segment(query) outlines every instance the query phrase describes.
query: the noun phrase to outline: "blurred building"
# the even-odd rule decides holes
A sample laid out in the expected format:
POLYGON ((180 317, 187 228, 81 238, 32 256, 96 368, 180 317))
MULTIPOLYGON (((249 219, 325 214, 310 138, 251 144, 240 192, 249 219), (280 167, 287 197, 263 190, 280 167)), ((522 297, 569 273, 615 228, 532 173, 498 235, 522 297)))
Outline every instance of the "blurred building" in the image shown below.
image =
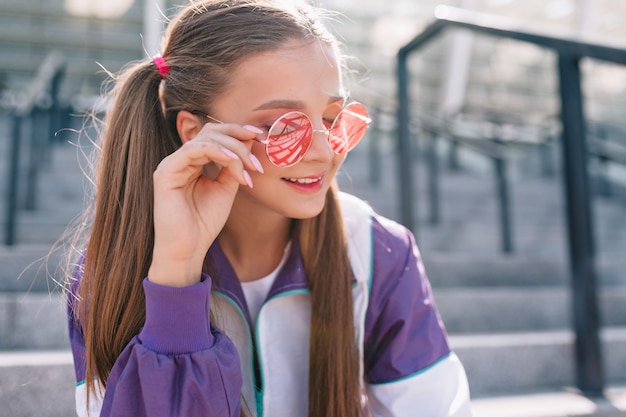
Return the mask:
MULTIPOLYGON (((620 0, 394 0, 382 2, 374 0, 324 0, 329 8, 346 12, 344 22, 335 25, 336 30, 345 38, 350 50, 363 63, 359 67, 366 76, 358 84, 361 89, 383 103, 395 100, 395 54, 399 48, 415 36, 433 20, 436 5, 443 4, 495 15, 514 22, 522 29, 537 31, 559 37, 579 39, 619 47, 626 47, 626 27, 622 23, 626 17, 626 3, 620 0)), ((555 94, 555 57, 549 52, 525 43, 463 33, 448 35, 432 42, 430 47, 415 55, 412 72, 417 84, 413 97, 417 97, 417 107, 432 112, 442 110, 449 111, 449 106, 462 106, 469 112, 491 111, 534 114, 540 117, 553 115, 558 111, 555 94)), ((588 116, 623 123, 626 106, 626 68, 588 60, 584 63, 585 91, 588 101, 588 116)))
MULTIPOLYGON (((333 27, 346 44, 348 52, 355 57, 350 63, 357 72, 351 85, 354 91, 381 106, 391 106, 395 99, 395 54, 397 49, 422 30, 433 18, 433 11, 438 4, 457 6, 517 20, 526 28, 565 37, 581 38, 626 47, 626 28, 622 23, 626 17, 626 3, 621 0, 390 0, 317 0, 322 7, 339 12, 332 20, 333 27)), ((63 93, 68 97, 98 94, 103 81, 108 78, 107 71, 116 73, 126 62, 147 56, 145 48, 150 39, 145 39, 144 10, 149 1, 118 0, 114 1, 56 0, 0 0, 0 71, 2 83, 13 89, 24 88, 50 50, 60 50, 69 62, 63 93)), ((438 40, 415 59, 416 95, 419 99, 418 107, 431 111, 462 105, 468 111, 508 110, 514 112, 538 111, 551 115, 555 113, 553 56, 543 50, 517 42, 464 35, 449 35, 438 40)), ((620 121, 626 104, 626 70, 595 62, 586 62, 586 92, 592 100, 589 109, 591 116, 620 121)), ((172 0, 163 0, 162 21, 174 11, 172 0)))

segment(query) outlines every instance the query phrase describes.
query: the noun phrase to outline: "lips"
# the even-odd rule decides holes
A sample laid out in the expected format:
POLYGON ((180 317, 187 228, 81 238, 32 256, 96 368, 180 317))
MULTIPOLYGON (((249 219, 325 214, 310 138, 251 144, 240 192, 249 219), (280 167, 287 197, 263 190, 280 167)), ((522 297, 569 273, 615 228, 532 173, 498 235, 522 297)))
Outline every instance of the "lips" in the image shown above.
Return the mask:
POLYGON ((322 176, 318 176, 320 177, 316 177, 296 178, 282 178, 285 180, 289 182, 290 182, 303 185, 307 185, 314 184, 321 181, 322 180, 322 176))
POLYGON ((323 189, 325 181, 324 179, 325 177, 324 173, 320 173, 312 175, 297 177, 284 177, 281 179, 287 183, 292 189, 304 194, 316 193, 323 189))

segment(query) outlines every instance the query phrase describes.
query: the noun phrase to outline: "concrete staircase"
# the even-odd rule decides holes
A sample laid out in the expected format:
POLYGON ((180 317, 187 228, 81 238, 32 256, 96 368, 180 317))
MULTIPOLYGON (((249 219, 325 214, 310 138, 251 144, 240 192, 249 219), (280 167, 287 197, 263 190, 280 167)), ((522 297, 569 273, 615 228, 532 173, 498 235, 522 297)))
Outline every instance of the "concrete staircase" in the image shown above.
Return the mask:
MULTIPOLYGON (((65 259, 62 245, 53 250, 53 245, 62 242, 62 236, 68 225, 83 209, 83 186, 84 176, 77 162, 78 158, 77 147, 68 143, 55 143, 48 151, 49 160, 41 169, 36 210, 22 210, 18 211, 17 245, 10 247, 0 245, 0 399, 2 416, 75 416, 73 393, 75 381, 68 341, 63 298, 60 283, 63 279, 62 269, 65 259)), ((3 198, 0 213, 4 221, 6 183, 2 180, 0 188, 3 198)), ((0 142, 4 148, 7 140, 6 123, 1 123, 0 128, 0 142)), ((1 158, 0 167, 4 173, 7 167, 6 158, 1 158)), ((4 222, 0 234, 4 241, 4 222)))
MULTIPOLYGON (((626 245, 626 231, 621 220, 626 213, 626 207, 620 201, 596 199, 596 221, 599 251, 598 264, 601 286, 605 372, 609 389, 606 399, 588 399, 575 392, 570 300, 559 179, 547 179, 525 175, 513 180, 516 253, 504 256, 500 252, 491 179, 471 164, 460 173, 446 172, 442 179, 442 224, 430 227, 424 220, 423 189, 418 185, 420 220, 417 236, 440 310, 451 337, 452 346, 466 365, 477 417, 613 416, 626 411, 626 364, 626 261, 622 258, 626 245)), ((58 266, 64 257, 63 251, 49 252, 66 227, 83 208, 83 179, 75 145, 59 143, 51 149, 52 159, 40 180, 40 207, 31 213, 19 213, 18 246, 0 248, 0 402, 7 405, 6 416, 73 416, 73 394, 74 380, 66 333, 64 303, 57 281, 62 279, 58 266)), ((339 178, 342 188, 367 199, 380 213, 397 218, 397 201, 392 142, 381 138, 377 152, 383 169, 377 183, 370 180, 368 147, 373 137, 348 157, 339 178)), ((416 172, 421 184, 425 176, 420 167, 416 172)))
MULTIPOLYGON (((452 346, 466 365, 477 416, 529 416, 626 415, 626 394, 622 388, 626 382, 626 264, 623 255, 626 250, 626 227, 623 222, 626 206, 620 199, 607 200, 600 197, 594 199, 595 238, 598 250, 597 267, 603 328, 601 333, 607 387, 615 387, 608 399, 594 400, 575 394, 574 335, 572 331, 573 313, 569 282, 562 184, 560 176, 546 178, 527 167, 534 165, 536 154, 519 155, 512 167, 513 224, 515 253, 506 255, 501 253, 494 180, 481 160, 470 154, 463 155, 465 163, 460 173, 445 169, 441 180, 442 220, 438 226, 428 225, 427 214, 426 174, 423 169, 416 169, 417 182, 416 191, 419 222, 416 234, 434 290, 436 301, 451 337, 452 346)), ((396 165, 392 157, 391 142, 384 143, 376 152, 381 158, 381 176, 375 186, 370 183, 366 168, 371 161, 368 154, 350 154, 341 181, 343 188, 367 199, 382 213, 391 217, 398 216, 397 186, 394 182, 396 165)))
MULTIPOLYGON (((536 154, 519 154, 512 168, 514 236, 515 253, 504 256, 499 249, 500 243, 493 180, 485 163, 473 154, 462 154, 462 171, 444 171, 442 178, 442 222, 436 226, 427 224, 424 161, 416 156, 418 228, 416 234, 441 314, 449 332, 452 345, 465 364, 471 386, 476 417, 514 417, 615 416, 626 415, 626 299, 626 235, 624 198, 607 200, 597 197, 594 201, 605 365, 608 389, 604 399, 588 399, 574 390, 572 314, 561 179, 540 177, 536 168, 536 154)), ((50 161, 43 169, 39 185, 40 197, 35 211, 19 213, 18 246, 0 249, 0 415, 50 417, 74 415, 73 393, 75 384, 67 341, 63 298, 57 282, 63 278, 58 266, 65 257, 63 250, 50 250, 84 206, 83 198, 85 161, 76 145, 56 144, 50 151, 50 161)), ((139 9, 132 9, 128 18, 91 27, 90 22, 72 23, 64 16, 59 2, 36 1, 40 10, 25 22, 22 17, 29 4, 0 0, 0 52, 6 57, 4 70, 14 80, 27 79, 39 63, 48 41, 60 47, 66 46, 72 69, 68 79, 90 91, 99 83, 99 77, 83 75, 95 72, 94 61, 102 61, 107 68, 116 69, 124 62, 142 56, 137 32, 139 9), (87 46, 95 40, 102 45, 96 52, 87 46), (55 19, 66 23, 61 29, 52 26, 55 19), (39 27, 38 31, 24 29, 39 27)), ((395 219, 398 215, 397 181, 392 139, 372 135, 350 155, 339 177, 341 187, 369 201, 379 213, 395 219), (380 175, 372 181, 372 161, 380 162, 380 175)), ((371 19, 360 27, 362 32, 346 35, 351 52, 367 61, 373 72, 361 93, 384 91, 388 100, 394 90, 392 59, 381 59, 370 52, 369 29, 377 25, 372 16, 357 16, 356 20, 371 19)), ((495 97, 479 90, 493 83, 492 74, 478 66, 472 75, 476 91, 467 98, 470 105, 478 106, 495 97)), ((414 96, 423 98, 424 106, 437 105, 439 80, 430 70, 419 76, 425 81, 414 96)), ((5 172, 6 126, 0 123, 0 172, 5 172)), ((427 51, 422 66, 440 68, 441 54, 427 51)), ((493 46, 476 47, 479 54, 494 54, 493 46)), ((516 103, 511 96, 503 95, 495 103, 516 103)), ((382 14, 388 5, 371 1, 382 14)), ((4 197, 4 183, 0 180, 0 191, 4 197)), ((538 83, 539 94, 545 89, 538 83)))
POLYGON ((104 20, 70 15, 65 8, 63 0, 26 0, 19 2, 8 0, 0 0, 0 53, 3 57, 0 67, 0 80, 12 89, 19 90, 26 86, 47 54, 54 50, 61 52, 67 60, 67 73, 61 89, 62 97, 69 100, 77 94, 99 94, 102 82, 108 77, 102 68, 115 73, 127 62, 144 57, 140 34, 143 2, 136 2, 121 18, 104 20))

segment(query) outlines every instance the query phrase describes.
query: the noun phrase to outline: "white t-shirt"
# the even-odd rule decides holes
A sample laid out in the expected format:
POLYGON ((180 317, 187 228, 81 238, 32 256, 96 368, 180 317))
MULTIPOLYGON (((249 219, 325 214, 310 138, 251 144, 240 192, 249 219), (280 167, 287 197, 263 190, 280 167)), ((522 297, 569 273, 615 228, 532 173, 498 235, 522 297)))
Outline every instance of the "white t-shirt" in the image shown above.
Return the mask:
POLYGON ((256 280, 241 283, 243 292, 246 300, 252 321, 255 324, 260 308, 265 301, 274 282, 278 273, 285 263, 289 253, 291 242, 288 242, 284 250, 284 254, 278 266, 269 274, 256 280))

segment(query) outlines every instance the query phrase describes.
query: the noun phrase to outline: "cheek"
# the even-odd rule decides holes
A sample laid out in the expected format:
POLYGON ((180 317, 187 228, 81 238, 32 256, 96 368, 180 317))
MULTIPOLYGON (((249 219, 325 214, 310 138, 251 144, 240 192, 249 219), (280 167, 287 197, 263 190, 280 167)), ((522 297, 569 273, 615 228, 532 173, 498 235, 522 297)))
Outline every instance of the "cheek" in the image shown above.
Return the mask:
POLYGON ((336 172, 343 163, 344 162, 347 155, 348 154, 341 155, 335 154, 333 158, 332 166, 333 172, 336 172))
POLYGON ((264 144, 254 141, 253 142, 251 151, 255 157, 259 160, 263 167, 266 172, 274 167, 275 167, 269 160, 266 154, 266 148, 264 144))

